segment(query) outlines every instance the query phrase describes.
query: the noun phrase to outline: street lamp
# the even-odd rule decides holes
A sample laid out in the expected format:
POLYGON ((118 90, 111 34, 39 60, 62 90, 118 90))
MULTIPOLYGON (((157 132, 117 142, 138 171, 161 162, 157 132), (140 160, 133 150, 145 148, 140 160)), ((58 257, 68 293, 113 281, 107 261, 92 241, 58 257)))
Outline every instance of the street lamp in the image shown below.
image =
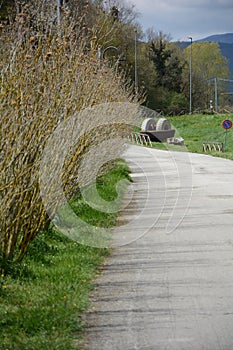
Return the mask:
POLYGON ((190 103, 189 114, 192 114, 192 37, 188 37, 188 39, 189 39, 191 43, 190 48, 190 103))
POLYGON ((121 53, 120 49, 112 45, 109 46, 102 50, 104 51, 102 51, 100 46, 98 49, 97 55, 99 59, 99 65, 101 68, 102 64, 102 63, 105 57, 105 53, 109 50, 115 51, 117 53, 117 57, 118 57, 116 61, 117 65, 118 64, 122 62, 125 62, 125 58, 121 58, 121 53))
POLYGON ((106 47, 103 51, 102 54, 102 59, 104 59, 104 54, 105 56, 106 51, 110 50, 114 50, 117 54, 119 59, 120 54, 120 50, 116 47, 111 45, 111 46, 106 47))
POLYGON ((57 0, 57 22, 58 26, 60 26, 61 20, 61 0, 57 0))
POLYGON ((137 59, 137 30, 135 29, 134 33, 135 31, 135 85, 136 95, 138 92, 138 69, 137 64, 138 66, 137 59))

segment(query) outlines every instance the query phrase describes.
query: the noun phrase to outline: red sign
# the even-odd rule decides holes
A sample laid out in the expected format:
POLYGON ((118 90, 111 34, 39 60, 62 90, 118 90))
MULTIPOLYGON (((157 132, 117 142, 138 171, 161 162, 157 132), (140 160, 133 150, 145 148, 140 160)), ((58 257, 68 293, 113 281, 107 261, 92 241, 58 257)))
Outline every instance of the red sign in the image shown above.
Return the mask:
POLYGON ((227 119, 222 122, 222 127, 227 130, 231 128, 232 126, 232 121, 231 120, 227 120, 227 119))

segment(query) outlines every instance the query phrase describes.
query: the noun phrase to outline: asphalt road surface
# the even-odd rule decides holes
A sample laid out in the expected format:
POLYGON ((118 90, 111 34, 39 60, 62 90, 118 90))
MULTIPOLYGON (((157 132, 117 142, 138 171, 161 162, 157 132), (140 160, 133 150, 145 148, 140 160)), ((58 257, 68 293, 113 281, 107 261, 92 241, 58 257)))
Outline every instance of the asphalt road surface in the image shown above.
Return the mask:
POLYGON ((84 349, 92 350, 233 350, 233 161, 202 155, 154 150, 131 145, 126 152, 125 157, 132 170, 133 184, 129 187, 119 219, 119 225, 114 231, 113 252, 104 265, 102 274, 96 281, 96 288, 92 296, 92 304, 84 319, 86 323, 86 340, 84 349))

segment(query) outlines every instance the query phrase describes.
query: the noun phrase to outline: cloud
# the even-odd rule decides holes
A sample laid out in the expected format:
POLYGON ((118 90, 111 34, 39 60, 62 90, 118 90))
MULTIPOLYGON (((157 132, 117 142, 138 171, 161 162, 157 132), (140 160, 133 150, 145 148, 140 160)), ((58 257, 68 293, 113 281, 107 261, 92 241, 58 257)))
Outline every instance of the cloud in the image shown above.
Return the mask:
POLYGON ((167 34, 171 34, 174 39, 186 40, 188 34, 197 39, 202 38, 208 35, 221 33, 232 32, 233 0, 196 0, 191 2, 190 0, 163 0, 163 3, 159 0, 131 0, 141 14, 139 20, 144 29, 152 27, 157 31, 161 31, 167 34))

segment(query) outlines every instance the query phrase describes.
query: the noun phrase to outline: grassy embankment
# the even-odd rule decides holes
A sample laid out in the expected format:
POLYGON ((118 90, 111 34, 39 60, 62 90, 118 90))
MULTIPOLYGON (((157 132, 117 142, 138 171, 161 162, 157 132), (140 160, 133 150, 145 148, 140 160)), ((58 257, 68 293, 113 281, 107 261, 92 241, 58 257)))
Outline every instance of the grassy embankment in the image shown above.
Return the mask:
MULTIPOLYGON (((0 350, 66 350, 77 349, 77 343, 81 336, 82 326, 80 315, 87 307, 89 303, 88 295, 93 287, 93 281, 104 258, 109 254, 109 250, 85 247, 51 229, 38 235, 32 244, 26 257, 22 263, 18 265, 8 266, 8 271, 0 270, 0 350)), ((175 117, 168 117, 179 132, 179 136, 184 138, 187 149, 191 152, 202 152, 202 141, 217 141, 224 142, 224 131, 221 125, 223 119, 233 119, 228 116, 222 115, 187 115, 175 117)), ((113 226, 116 221, 116 214, 101 213, 88 207, 78 195, 71 203, 78 216, 92 224, 106 227, 113 226)), ((118 167, 99 179, 98 184, 98 190, 105 200, 113 200, 116 196, 115 184, 121 179, 128 178, 128 168, 121 162, 118 167)), ((233 127, 227 134, 227 148, 225 152, 209 152, 213 155, 233 159, 233 127)), ((155 143, 154 147, 165 148, 163 144, 155 143)), ((173 148, 180 150, 179 146, 173 148)))
MULTIPOLYGON (((176 136, 184 138, 185 144, 189 152, 203 153, 202 148, 202 142, 224 142, 225 135, 225 131, 222 127, 222 121, 225 119, 229 119, 233 121, 233 117, 228 115, 187 115, 172 117, 167 117, 178 132, 176 136)), ((233 160, 233 127, 227 133, 227 137, 226 150, 223 152, 217 152, 213 151, 206 153, 216 156, 227 158, 233 160)), ((155 143, 152 145, 157 148, 165 149, 166 145, 155 143)), ((173 146, 174 149, 180 150, 180 146, 173 146)))
MULTIPOLYGON (((93 287, 93 280, 98 272, 103 260, 110 252, 106 249, 100 249, 83 246, 51 229, 38 235, 31 245, 28 254, 20 265, 8 266, 8 271, 1 271, 0 280, 0 350, 65 350, 78 349, 77 343, 81 336, 82 326, 80 315, 89 305, 88 296, 93 287)), ((97 184, 98 191, 105 200, 111 201, 116 198, 116 184, 120 179, 129 179, 129 169, 122 161, 106 175, 98 179, 97 184)), ((109 214, 101 213, 87 206, 83 201, 80 194, 70 203, 81 218, 94 225, 108 227, 115 226, 117 214, 109 214)))

